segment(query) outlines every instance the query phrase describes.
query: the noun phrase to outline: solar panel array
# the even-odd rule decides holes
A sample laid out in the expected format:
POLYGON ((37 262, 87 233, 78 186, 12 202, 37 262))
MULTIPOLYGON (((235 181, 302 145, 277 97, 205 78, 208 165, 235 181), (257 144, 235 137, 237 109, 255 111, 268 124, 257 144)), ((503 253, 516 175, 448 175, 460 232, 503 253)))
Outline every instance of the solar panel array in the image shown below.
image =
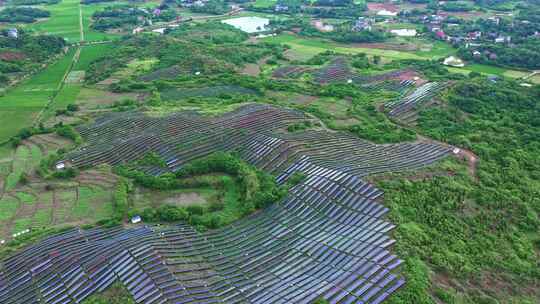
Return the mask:
POLYGON ((301 113, 269 106, 251 105, 220 117, 204 118, 192 113, 182 113, 158 118, 136 113, 109 115, 80 130, 89 145, 70 156, 73 164, 79 166, 103 163, 118 164, 124 159, 134 159, 154 150, 165 158, 168 166, 165 170, 176 170, 188 161, 219 150, 236 150, 248 162, 276 174, 278 183, 284 183, 295 172, 305 172, 306 179, 291 189, 286 198, 263 210, 223 228, 202 233, 183 223, 172 226, 143 226, 127 229, 122 228, 82 230, 76 229, 49 238, 25 249, 2 262, 0 274, 0 303, 80 303, 90 295, 103 290, 119 280, 138 303, 310 303, 321 297, 332 303, 381 303, 405 283, 397 269, 402 261, 389 251, 394 242, 388 234, 395 226, 383 218, 389 210, 378 202, 383 192, 360 178, 368 174, 413 168, 433 162, 445 156, 449 148, 423 143, 392 145, 375 145, 346 134, 317 131, 294 133, 278 132, 290 122, 306 119, 301 113))
MULTIPOLYGON (((278 174, 303 156, 309 156, 314 163, 363 176, 369 174, 406 169, 413 169, 430 164, 449 153, 448 147, 430 143, 409 143, 386 145, 376 145, 344 132, 312 131, 293 133, 281 132, 290 124, 308 119, 302 112, 261 104, 251 104, 219 117, 203 117, 191 112, 183 112, 161 117, 150 117, 140 112, 122 113, 114 113, 103 117, 91 125, 80 128, 79 131, 88 144, 68 156, 67 160, 77 167, 93 166, 105 163, 114 165, 139 159, 150 152, 158 153, 166 162, 168 171, 176 171, 189 161, 206 156, 217 151, 238 151, 249 162, 271 172, 278 174)), ((163 172, 164 168, 151 168, 150 173, 158 174, 163 172)))
POLYGON ((386 103, 384 107, 389 110, 388 115, 393 118, 403 121, 412 121, 416 120, 417 112, 424 106, 435 98, 440 93, 451 85, 451 82, 428 82, 413 90, 408 94, 386 103))

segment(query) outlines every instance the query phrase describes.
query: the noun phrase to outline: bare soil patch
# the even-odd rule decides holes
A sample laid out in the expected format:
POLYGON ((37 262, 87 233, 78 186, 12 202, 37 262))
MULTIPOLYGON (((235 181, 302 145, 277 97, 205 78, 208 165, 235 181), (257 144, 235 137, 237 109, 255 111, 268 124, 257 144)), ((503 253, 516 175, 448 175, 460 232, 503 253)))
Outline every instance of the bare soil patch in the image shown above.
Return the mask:
POLYGON ((469 174, 476 180, 474 181, 478 181, 478 177, 476 173, 477 171, 477 166, 479 159, 472 151, 461 148, 458 149, 460 149, 459 153, 455 154, 456 157, 460 159, 466 159, 468 164, 468 168, 469 174))
POLYGON ((359 124, 360 122, 358 119, 354 118, 349 118, 345 119, 336 119, 333 123, 337 126, 335 127, 348 127, 359 124))
POLYGON ((424 79, 423 79, 421 74, 413 70, 408 70, 401 73, 398 75, 397 75, 396 79, 400 81, 409 80, 415 80, 417 85, 419 86, 426 83, 428 81, 424 79))
POLYGON ((22 60, 26 58, 27 57, 24 53, 20 52, 7 51, 0 53, 0 59, 6 61, 13 61, 22 60))
POLYGON ((312 56, 313 55, 306 54, 296 50, 292 49, 288 49, 283 53, 286 59, 293 61, 302 61, 310 59, 312 56))
POLYGON ((178 193, 174 194, 170 197, 164 199, 162 203, 178 206, 198 205, 203 205, 208 203, 206 199, 200 194, 195 192, 187 192, 185 193, 178 193))
POLYGON ((94 109, 97 107, 111 105, 115 103, 124 99, 130 99, 139 100, 139 95, 136 93, 114 93, 106 90, 92 89, 88 89, 84 88, 81 92, 77 98, 77 103, 81 108, 81 110, 87 110, 94 109))
POLYGON ((367 6, 369 11, 373 11, 377 12, 383 10, 394 12, 399 12, 399 7, 393 4, 387 3, 375 3, 371 2, 367 4, 367 6))
POLYGON ((245 65, 241 72, 243 74, 251 76, 257 76, 259 75, 261 71, 259 65, 257 64, 251 63, 245 65))

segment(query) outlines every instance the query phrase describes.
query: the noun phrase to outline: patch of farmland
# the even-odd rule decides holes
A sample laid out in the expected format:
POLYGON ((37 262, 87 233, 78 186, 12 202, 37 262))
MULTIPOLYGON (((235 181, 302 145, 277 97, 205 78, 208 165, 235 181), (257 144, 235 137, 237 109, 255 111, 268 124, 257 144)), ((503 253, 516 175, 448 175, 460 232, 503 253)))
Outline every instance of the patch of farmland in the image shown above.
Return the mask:
POLYGON ((93 88, 83 87, 80 91, 76 98, 76 104, 80 106, 82 112, 83 111, 92 110, 98 108, 112 105, 117 102, 127 99, 138 100, 140 95, 133 93, 114 93, 109 91, 93 88))
POLYGON ((245 95, 258 95, 259 93, 253 89, 245 88, 240 86, 230 85, 224 85, 222 86, 203 87, 197 88, 177 88, 166 90, 160 93, 161 97, 165 100, 176 100, 185 98, 196 97, 218 97, 222 95, 247 94, 245 95))
POLYGON ((75 71, 71 71, 67 76, 65 82, 68 83, 82 83, 84 79, 85 73, 85 71, 82 71, 79 70, 75 71))
POLYGON ((2 128, 0 128, 0 143, 17 134, 20 129, 30 126, 34 121, 42 109, 46 106, 54 92, 63 79, 63 77, 70 65, 74 52, 73 49, 58 61, 50 65, 40 72, 27 80, 24 81, 15 87, 8 90, 4 95, 0 97, 0 120, 2 123, 2 128))
POLYGON ((34 180, 23 186, 18 186, 8 190, 0 200, 0 224, 3 228, 0 234, 1 239, 9 238, 11 234, 30 228, 50 227, 56 225, 93 223, 99 220, 110 217, 112 213, 112 193, 116 183, 116 178, 112 178, 106 173, 96 171, 82 172, 75 182, 50 181, 34 180))

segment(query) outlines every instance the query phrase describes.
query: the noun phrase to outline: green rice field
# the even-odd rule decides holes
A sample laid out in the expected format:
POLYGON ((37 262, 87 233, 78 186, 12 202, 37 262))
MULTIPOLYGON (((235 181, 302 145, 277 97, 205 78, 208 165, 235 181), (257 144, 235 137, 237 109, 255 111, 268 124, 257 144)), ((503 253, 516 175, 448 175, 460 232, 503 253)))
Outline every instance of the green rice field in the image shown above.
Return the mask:
POLYGON ((51 17, 43 21, 28 25, 29 28, 39 33, 57 35, 62 37, 72 44, 83 40, 90 41, 108 40, 116 36, 108 34, 90 30, 91 15, 97 10, 110 4, 100 4, 82 5, 79 0, 63 0, 57 4, 45 6, 45 9, 51 12, 51 17), (82 30, 80 26, 81 10, 82 12, 82 30), (81 36, 81 29, 83 33, 81 36))
POLYGON ((8 90, 4 95, 0 97, 0 120, 4 124, 0 131, 0 143, 5 141, 16 134, 20 129, 30 126, 39 113, 48 103, 60 85, 66 72, 70 67, 75 50, 72 49, 59 60, 34 76, 24 81, 15 87, 8 90))
MULTIPOLYGON (((62 81, 65 75, 69 72, 76 50, 72 49, 58 61, 19 85, 7 91, 0 99, 0 121, 4 122, 4 127, 0 129, 0 143, 4 142, 16 134, 21 129, 25 127, 31 126, 42 109, 48 105, 43 114, 42 120, 51 117, 57 109, 64 109, 69 103, 74 103, 76 98, 80 91, 82 84, 78 83, 68 84, 61 86, 62 81), (59 89, 61 89, 56 96, 54 94, 59 89), (53 96, 55 96, 54 101, 50 102, 53 96)), ((79 59, 73 66, 73 71, 78 71, 87 69, 90 62, 105 54, 110 45, 106 44, 96 44, 82 47, 79 59)))

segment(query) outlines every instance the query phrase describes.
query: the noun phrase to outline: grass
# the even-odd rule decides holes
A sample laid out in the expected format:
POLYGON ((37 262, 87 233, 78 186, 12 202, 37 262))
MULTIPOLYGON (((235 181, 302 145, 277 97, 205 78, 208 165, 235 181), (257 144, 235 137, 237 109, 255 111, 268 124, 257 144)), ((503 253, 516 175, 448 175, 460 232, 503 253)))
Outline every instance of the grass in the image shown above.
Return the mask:
POLYGON ((112 44, 98 44, 92 45, 84 46, 81 50, 80 56, 78 62, 74 65, 73 70, 77 71, 80 70, 87 70, 91 62, 101 57, 109 52, 112 48, 112 44))
POLYGON ((12 167, 13 168, 11 172, 7 177, 5 183, 5 190, 7 191, 11 190, 16 187, 23 173, 27 171, 27 165, 30 158, 31 158, 30 151, 26 146, 19 146, 16 151, 14 157, 12 167))
POLYGON ((34 205, 36 202, 36 197, 33 195, 29 193, 25 192, 18 192, 17 194, 17 198, 24 204, 30 205, 34 205))
POLYGON ((375 26, 385 29, 415 29, 419 30, 422 29, 422 25, 418 24, 408 23, 403 22, 399 22, 397 23, 379 23, 375 26))
POLYGON ((273 6, 278 2, 275 0, 256 0, 254 6, 254 7, 259 8, 268 8, 273 6))
POLYGON ((111 304, 136 304, 132 296, 120 282, 118 282, 113 284, 113 285, 102 292, 97 292, 92 295, 88 298, 81 303, 83 304, 106 303, 111 304))
POLYGON ((19 218, 21 219, 17 219, 14 221, 14 225, 12 228, 12 233, 15 233, 20 232, 25 229, 30 228, 32 224, 32 219, 30 218, 19 218))
POLYGON ((240 202, 240 190, 237 184, 234 179, 226 175, 224 178, 225 187, 227 190, 223 198, 225 209, 215 213, 220 217, 224 224, 228 224, 242 217, 240 202))
POLYGON ((506 73, 508 72, 508 70, 503 68, 493 66, 478 64, 470 64, 465 67, 465 69, 476 72, 484 74, 487 74, 501 76, 506 73))
POLYGON ((238 108, 252 102, 227 103, 223 102, 212 102, 216 99, 210 99, 198 98, 196 99, 190 99, 179 102, 172 101, 168 103, 163 103, 156 107, 148 107, 148 115, 159 117, 160 116, 168 115, 174 112, 183 111, 196 111, 203 115, 214 116, 233 111, 238 108))
POLYGON ((143 209, 147 207, 151 207, 156 208, 164 204, 168 204, 180 206, 186 206, 194 204, 198 204, 207 205, 218 193, 218 191, 209 187, 201 187, 199 188, 186 188, 174 190, 166 190, 162 191, 154 190, 142 190, 134 196, 132 202, 134 207, 138 209, 143 209), (195 201, 185 201, 190 196, 182 197, 182 193, 188 195, 193 194, 199 198, 195 201))
POLYGON ((38 166, 43 156, 41 151, 39 147, 36 145, 32 145, 30 146, 31 162, 31 166, 36 167, 38 166))
POLYGON ((375 56, 375 55, 392 59, 426 59, 425 57, 409 52, 368 48, 356 47, 349 46, 345 44, 341 44, 324 39, 312 38, 305 38, 289 34, 283 34, 276 36, 263 38, 262 41, 273 43, 287 44, 292 47, 293 50, 299 52, 303 55, 308 56, 313 56, 319 53, 329 50, 344 54, 351 54, 366 53, 364 54, 375 56))
POLYGON ((523 71, 507 70, 507 71, 503 73, 503 76, 511 78, 522 78, 527 76, 531 74, 528 72, 523 71))
POLYGON ((540 84, 540 74, 538 74, 534 76, 529 78, 528 81, 529 81, 536 84, 540 84))
POLYGON ((95 221, 108 217, 112 214, 112 203, 105 203, 105 207, 103 203, 111 200, 111 194, 105 189, 98 187, 83 186, 78 188, 78 199, 71 212, 74 217, 82 220, 91 218, 94 222, 95 221))
POLYGON ((6 221, 10 219, 15 215, 19 205, 18 201, 14 198, 5 196, 0 200, 0 222, 6 221))
POLYGON ((41 118, 42 121, 45 121, 55 115, 56 110, 62 109, 66 109, 67 106, 74 103, 81 89, 82 85, 78 84, 65 84, 54 100, 46 110, 41 118))
POLYGON ((51 213, 49 209, 38 209, 32 218, 33 224, 35 226, 45 226, 50 224, 51 222, 51 213))

